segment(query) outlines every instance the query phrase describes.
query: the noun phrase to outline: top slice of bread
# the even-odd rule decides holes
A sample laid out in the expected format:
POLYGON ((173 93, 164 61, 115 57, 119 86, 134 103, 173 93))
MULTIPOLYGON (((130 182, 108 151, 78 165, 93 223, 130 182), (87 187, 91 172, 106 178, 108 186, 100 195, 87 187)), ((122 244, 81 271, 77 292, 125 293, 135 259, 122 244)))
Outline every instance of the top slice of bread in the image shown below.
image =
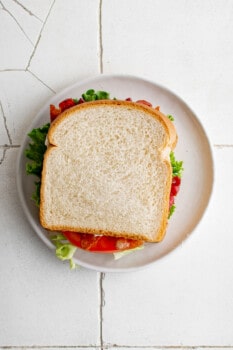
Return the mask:
POLYGON ((85 103, 78 105, 63 112, 52 124, 48 133, 48 139, 49 145, 44 157, 41 190, 40 219, 42 226, 53 231, 70 231, 142 239, 149 242, 158 242, 163 238, 166 228, 169 209, 169 200, 172 177, 172 170, 168 153, 176 146, 177 135, 173 124, 168 118, 158 111, 140 104, 124 101, 105 100, 85 103))

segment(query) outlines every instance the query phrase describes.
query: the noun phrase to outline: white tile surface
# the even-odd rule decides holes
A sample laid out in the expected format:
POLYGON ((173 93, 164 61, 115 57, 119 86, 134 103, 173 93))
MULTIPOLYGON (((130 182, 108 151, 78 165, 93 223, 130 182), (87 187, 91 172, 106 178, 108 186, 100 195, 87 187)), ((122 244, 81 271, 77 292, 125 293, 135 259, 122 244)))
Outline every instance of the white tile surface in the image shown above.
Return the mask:
POLYGON ((113 347, 109 346, 108 349, 111 350, 129 350, 127 349, 136 350, 148 350, 152 349, 157 350, 165 350, 163 349, 170 350, 175 350, 173 349, 180 350, 214 350, 212 349, 217 350, 232 349, 232 347, 193 347, 187 346, 169 347, 139 347, 141 346, 135 347, 123 347, 115 346, 113 347))
POLYGON ((25 8, 18 3, 14 1, 6 0, 2 0, 1 2, 5 10, 12 19, 14 20, 18 27, 18 29, 32 45, 35 45, 37 41, 39 34, 43 24, 42 20, 41 20, 34 16, 32 14, 25 10, 25 8))
POLYGON ((232 206, 223 204, 229 193, 233 194, 232 171, 233 154, 232 149, 215 149, 216 166, 217 164, 215 191, 207 214, 195 233, 179 248, 170 256, 160 261, 150 268, 136 273, 121 275, 106 275, 104 282, 105 298, 103 333, 105 342, 108 343, 128 346, 132 344, 148 346, 180 346, 223 345, 228 346, 233 343, 232 324, 233 320, 232 307, 233 303, 232 290, 233 279, 232 274, 233 257, 232 252, 233 239, 232 232, 232 206))
MULTIPOLYGON (((28 0, 25 0, 21 1, 17 1, 17 4, 23 8, 25 12, 29 13, 30 15, 35 17, 39 19, 40 21, 44 21, 46 18, 51 7, 54 2, 54 0, 46 0, 34 1, 28 0)), ((13 1, 15 0, 11 0, 13 1)))
POLYGON ((6 119, 3 108, 1 103, 0 106, 0 142, 2 145, 6 144, 10 144, 11 142, 11 140, 8 129, 7 130, 6 119))
MULTIPOLYGON (((7 71, 0 74, 0 83, 1 87, 0 92, 0 97, 2 109, 0 112, 2 114, 1 123, 3 123, 3 116, 6 120, 5 123, 12 143, 19 145, 25 136, 25 130, 28 130, 33 119, 45 101, 54 94, 52 91, 28 71, 21 71, 11 72, 7 71)), ((0 132, 5 134, 4 139, 0 140, 0 144, 9 143, 5 141, 6 137, 6 131, 4 127, 0 132)))
POLYGON ((0 14, 0 45, 1 49, 0 62, 0 70, 11 69, 25 69, 28 61, 28 59, 33 51, 33 45, 28 39, 20 28, 18 24, 10 14, 5 9, 1 9, 0 14))
POLYGON ((26 346, 65 345, 69 346, 80 345, 99 345, 99 278, 98 273, 82 270, 70 271, 68 266, 59 262, 38 238, 30 227, 22 211, 17 195, 15 179, 15 165, 17 153, 17 149, 8 149, 0 168, 0 191, 1 195, 0 210, 1 234, 0 277, 1 312, 0 317, 0 346, 26 346))
POLYGON ((232 102, 233 80, 233 40, 233 1, 137 0, 39 0, 1 0, 0 5, 0 235, 1 243, 0 272, 0 349, 15 347, 19 349, 75 349, 165 349, 214 349, 233 348, 233 279, 232 275, 233 257, 232 251, 233 241, 232 199, 233 193, 233 133, 232 102), (15 166, 18 149, 32 120, 43 104, 59 90, 72 83, 102 72, 107 73, 123 73, 143 76, 167 87, 182 97, 199 116, 209 135, 214 152, 216 166, 215 189, 209 209, 200 225, 187 241, 172 254, 147 269, 133 273, 104 275, 83 269, 71 272, 67 265, 58 261, 33 232, 24 215, 17 196, 15 166))
POLYGON ((30 63, 29 68, 32 72, 52 88, 57 91, 64 87, 88 76, 98 74, 99 70, 98 55, 99 46, 98 42, 99 38, 98 31, 98 0, 81 0, 77 1, 73 0, 68 2, 63 0, 57 0, 54 4, 43 31, 34 55, 30 63))
POLYGON ((145 76, 159 83, 168 87, 181 96, 194 109, 204 122, 206 127, 215 143, 233 142, 233 136, 231 129, 227 127, 230 121, 233 127, 232 119, 231 92, 233 88, 233 76, 232 61, 233 43, 232 39, 233 31, 232 21, 233 1, 190 1, 180 0, 176 1, 170 0, 161 1, 157 0, 126 0, 104 0, 102 25, 103 33, 103 62, 104 72, 127 73, 145 76), (114 12, 114 20, 109 14, 114 12))

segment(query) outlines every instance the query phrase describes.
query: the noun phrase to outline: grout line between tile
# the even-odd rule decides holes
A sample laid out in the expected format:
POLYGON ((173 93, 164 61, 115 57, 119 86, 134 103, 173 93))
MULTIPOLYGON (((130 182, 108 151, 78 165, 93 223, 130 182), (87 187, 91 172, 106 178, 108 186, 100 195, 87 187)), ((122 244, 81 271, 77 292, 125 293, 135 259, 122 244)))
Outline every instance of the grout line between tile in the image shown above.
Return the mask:
POLYGON ((9 14, 10 18, 11 16, 23 34, 25 36, 32 46, 34 46, 34 44, 28 36, 18 21, 12 13, 6 8, 2 2, 1 0, 0 3, 4 11, 5 11, 9 14))
POLYGON ((47 22, 49 16, 54 5, 56 0, 54 0, 50 8, 49 9, 48 13, 43 24, 40 32, 38 38, 31 55, 28 62, 26 69, 27 70, 29 69, 31 62, 34 56, 39 43, 41 38, 42 33, 44 29, 45 25, 47 22))
MULTIPOLYGON (((18 145, 0 145, 0 150, 3 150, 2 157, 0 159, 0 165, 2 165, 5 159, 7 150, 21 147, 18 145)), ((1 345, 0 348, 1 350, 1 345)))
MULTIPOLYGON (((187 350, 204 350, 209 349, 213 350, 224 349, 228 350, 233 349, 233 346, 229 345, 230 346, 212 345, 197 345, 193 346, 177 345, 165 345, 167 346, 161 345, 157 345, 153 346, 153 345, 148 346, 130 345, 132 346, 125 345, 109 344, 103 347, 103 349, 119 348, 122 349, 151 349, 160 350, 167 349, 167 350, 171 349, 176 350, 180 349, 187 350)), ((39 346, 35 345, 29 346, 1 346, 0 344, 0 349, 4 349, 8 350, 13 349, 22 349, 26 350, 35 349, 42 349, 40 350, 47 349, 84 349, 102 349, 102 347, 94 345, 70 345, 65 346, 65 345, 61 346, 57 345, 39 346)))
POLYGON ((42 80, 31 71, 32 70, 26 69, 20 69, 14 68, 16 69, 6 69, 0 70, 0 73, 9 72, 27 72, 29 73, 36 79, 40 82, 52 92, 55 93, 57 92, 54 90, 42 80))
POLYGON ((5 148, 4 147, 2 157, 0 159, 0 165, 3 163, 5 158, 7 149, 5 148))
POLYGON ((223 148, 233 148, 233 144, 214 144, 215 149, 216 148, 220 148, 218 149, 223 148))
POLYGON ((0 145, 0 149, 4 149, 19 148, 20 146, 21 145, 17 145, 9 144, 11 145, 6 144, 4 145, 0 145))
POLYGON ((4 123, 4 127, 7 134, 7 135, 10 145, 12 145, 12 140, 11 138, 9 129, 8 129, 6 116, 5 116, 3 107, 1 101, 0 102, 0 109, 2 112, 3 119, 4 123))
POLYGON ((180 349, 187 350, 203 350, 207 349, 216 350, 224 349, 228 350, 229 349, 233 349, 233 346, 215 346, 209 345, 211 346, 205 345, 200 346, 198 345, 193 346, 189 345, 185 346, 185 345, 160 345, 152 345, 148 346, 146 345, 142 346, 138 345, 116 345, 118 344, 110 345, 110 344, 107 346, 103 348, 106 349, 104 350, 113 348, 128 349, 145 349, 164 350, 162 349, 171 350, 169 349, 176 350, 180 349))
POLYGON ((49 86, 42 80, 38 77, 31 71, 29 69, 25 70, 28 72, 40 82, 52 92, 55 94, 57 92, 54 90, 49 86))
POLYGON ((41 22, 43 23, 43 20, 39 18, 39 17, 34 14, 29 10, 22 4, 17 0, 13 0, 13 2, 14 2, 19 6, 31 16, 35 17, 37 19, 41 22))
POLYGON ((13 349, 17 349, 21 350, 22 349, 26 350, 35 349, 55 349, 55 350, 58 349, 91 349, 89 348, 96 349, 101 349, 100 346, 92 345, 69 345, 65 346, 65 345, 60 346, 58 345, 51 345, 45 346, 47 345, 41 346, 34 345, 30 346, 1 346, 0 344, 0 350, 4 349, 8 350, 13 349))
POLYGON ((173 349, 193 350, 210 349, 214 350, 223 349, 233 349, 233 346, 225 346, 215 345, 217 346, 209 345, 211 346, 205 345, 197 345, 193 346, 189 345, 185 346, 186 345, 153 345, 155 346, 151 345, 147 346, 148 345, 139 346, 141 345, 116 345, 118 344, 111 345, 109 344, 105 349, 115 348, 128 349, 150 349, 161 350, 165 349, 170 350, 168 349, 173 349))
POLYGON ((0 70, 0 73, 7 72, 20 72, 18 71, 22 72, 23 71, 24 73, 25 69, 11 68, 7 69, 9 68, 0 70))

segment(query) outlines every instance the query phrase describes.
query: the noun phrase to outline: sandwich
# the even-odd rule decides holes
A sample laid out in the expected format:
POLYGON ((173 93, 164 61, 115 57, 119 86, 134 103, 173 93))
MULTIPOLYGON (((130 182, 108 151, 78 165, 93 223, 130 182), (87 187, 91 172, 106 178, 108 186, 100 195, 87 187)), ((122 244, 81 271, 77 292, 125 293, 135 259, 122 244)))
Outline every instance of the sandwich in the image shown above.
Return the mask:
POLYGON ((87 90, 79 100, 68 98, 61 102, 58 108, 53 105, 50 106, 50 123, 39 129, 35 129, 29 135, 34 141, 26 152, 26 156, 34 161, 27 165, 27 173, 39 176, 34 197, 39 207, 39 217, 42 227, 47 230, 56 247, 56 255, 63 260, 68 259, 73 267, 72 256, 78 247, 94 253, 120 253, 127 253, 140 249, 146 244, 158 243, 164 238, 169 218, 175 210, 174 199, 179 190, 183 165, 175 159, 174 151, 177 141, 177 135, 172 116, 163 115, 158 106, 154 108, 150 103, 144 100, 132 101, 130 97, 125 100, 110 99, 109 94, 102 91, 87 90), (40 149, 41 157, 38 165, 32 156, 36 142, 35 133, 40 141, 40 149))

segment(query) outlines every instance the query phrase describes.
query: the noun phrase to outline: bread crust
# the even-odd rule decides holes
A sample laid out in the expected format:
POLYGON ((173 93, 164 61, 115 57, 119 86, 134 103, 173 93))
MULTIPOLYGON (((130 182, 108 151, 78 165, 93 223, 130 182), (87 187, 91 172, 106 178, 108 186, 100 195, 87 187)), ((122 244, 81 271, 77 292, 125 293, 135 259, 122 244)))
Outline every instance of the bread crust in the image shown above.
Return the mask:
POLYGON ((145 111, 153 117, 159 120, 165 127, 169 135, 169 142, 168 146, 172 149, 174 149, 177 143, 178 137, 174 125, 167 116, 158 110, 143 104, 138 103, 129 101, 115 100, 98 100, 96 101, 92 101, 85 103, 79 104, 66 110, 59 115, 52 123, 49 129, 48 134, 48 139, 50 144, 56 146, 53 137, 53 133, 58 124, 62 123, 64 119, 72 115, 76 111, 84 109, 94 108, 99 105, 114 106, 124 106, 126 107, 145 111))
POLYGON ((125 106, 125 107, 144 111, 154 118, 160 121, 163 125, 168 135, 167 142, 163 147, 172 151, 175 147, 177 142, 177 135, 176 130, 172 122, 161 112, 145 105, 129 101, 111 100, 100 100, 77 105, 61 113, 51 124, 48 134, 49 145, 44 156, 41 185, 41 189, 40 219, 41 225, 45 228, 51 231, 68 231, 85 233, 117 237, 124 237, 138 240, 139 239, 148 242, 160 242, 165 236, 168 219, 170 190, 172 179, 172 168, 170 163, 169 156, 165 156, 164 163, 167 166, 169 175, 167 179, 164 210, 161 225, 154 239, 148 239, 148 237, 143 234, 134 234, 127 232, 117 232, 93 229, 86 227, 77 227, 62 225, 51 225, 46 222, 44 212, 44 204, 45 198, 44 194, 45 182, 45 169, 47 160, 54 147, 57 146, 53 136, 53 134, 56 128, 64 119, 68 118, 78 111, 84 109, 95 108, 100 105, 103 106, 125 106))

